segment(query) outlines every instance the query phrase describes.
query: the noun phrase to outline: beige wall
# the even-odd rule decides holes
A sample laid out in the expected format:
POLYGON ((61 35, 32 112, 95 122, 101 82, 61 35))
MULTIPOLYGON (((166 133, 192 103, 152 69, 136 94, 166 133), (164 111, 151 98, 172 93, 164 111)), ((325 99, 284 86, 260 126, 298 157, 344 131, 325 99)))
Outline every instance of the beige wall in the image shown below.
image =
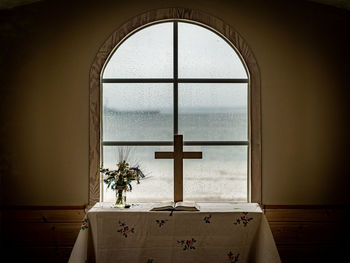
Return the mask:
POLYGON ((349 35, 349 13, 309 2, 288 1, 166 1, 156 0, 138 1, 63 1, 35 4, 5 13, 9 21, 0 30, 5 38, 2 57, 1 118, 2 195, 4 204, 13 205, 82 205, 88 203, 89 70, 97 51, 110 34, 130 18, 150 9, 165 7, 190 7, 217 16, 231 25, 244 37, 254 53, 261 69, 262 105, 262 180, 263 204, 336 204, 348 202, 349 170, 346 162, 349 143, 347 133, 349 91, 346 76, 349 71, 347 63, 350 57, 346 46, 350 44, 349 35))

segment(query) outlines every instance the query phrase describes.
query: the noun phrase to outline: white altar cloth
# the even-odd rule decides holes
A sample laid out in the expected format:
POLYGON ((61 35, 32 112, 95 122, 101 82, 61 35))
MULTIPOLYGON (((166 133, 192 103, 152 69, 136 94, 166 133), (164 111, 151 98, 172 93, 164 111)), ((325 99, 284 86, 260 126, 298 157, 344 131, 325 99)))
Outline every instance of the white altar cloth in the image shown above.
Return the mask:
POLYGON ((167 263, 174 262, 228 262, 232 263, 241 262, 272 263, 281 262, 272 234, 266 219, 259 205, 254 203, 199 203, 200 211, 193 212, 183 211, 149 211, 154 204, 148 203, 133 204, 129 209, 122 209, 112 208, 112 203, 97 203, 93 208, 89 210, 85 218, 68 263, 98 262, 131 262, 154 263, 163 262, 167 263))

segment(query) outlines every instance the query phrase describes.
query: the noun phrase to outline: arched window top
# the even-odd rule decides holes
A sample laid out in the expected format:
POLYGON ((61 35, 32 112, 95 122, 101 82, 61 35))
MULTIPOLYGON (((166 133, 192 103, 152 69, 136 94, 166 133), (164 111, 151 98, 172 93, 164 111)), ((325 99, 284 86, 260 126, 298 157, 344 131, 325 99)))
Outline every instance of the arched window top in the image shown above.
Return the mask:
MULTIPOLYGON (((233 47, 220 36, 207 28, 191 23, 174 20, 143 27, 119 44, 107 64, 102 80, 102 113, 101 139, 103 152, 101 156, 104 168, 112 169, 116 162, 123 161, 116 156, 127 144, 129 148, 128 163, 141 162, 143 167, 150 175, 145 183, 137 186, 138 191, 129 194, 128 198, 134 202, 156 202, 164 200, 226 201, 249 201, 249 195, 249 116, 249 88, 247 75, 243 64, 233 47), (172 163, 154 159, 154 152, 161 150, 164 145, 173 147, 173 137, 178 134, 182 134, 187 148, 191 151, 198 150, 204 154, 201 162, 185 161, 180 175, 172 171, 172 163), (220 190, 212 189, 213 177, 220 190)), ((105 188, 101 195, 101 201, 111 201, 115 198, 113 192, 105 188)))
POLYGON ((246 69, 235 49, 219 35, 208 29, 202 26, 186 22, 177 22, 177 29, 174 35, 174 29, 173 22, 163 22, 148 26, 137 31, 124 40, 116 49, 107 63, 103 74, 103 78, 174 78, 174 64, 177 66, 178 78, 247 78, 246 69), (174 63, 174 56, 174 52, 178 52, 178 64, 174 63), (174 38, 178 38, 177 44, 174 48, 174 38))
MULTIPOLYGON (((250 124, 249 133, 249 180, 248 184, 250 195, 249 201, 256 202, 261 202, 261 135, 260 94, 260 70, 254 55, 246 41, 242 37, 233 27, 220 19, 197 10, 185 8, 165 8, 147 11, 132 18, 115 30, 99 49, 90 70, 90 111, 89 178, 89 207, 101 200, 101 195, 104 191, 100 172, 102 152, 107 149, 113 149, 103 146, 111 143, 106 144, 101 140, 108 140, 108 136, 101 135, 106 130, 101 130, 102 124, 102 104, 108 106, 108 88, 114 86, 113 92, 117 90, 117 86, 127 84, 154 87, 158 85, 172 86, 178 84, 179 95, 184 94, 187 100, 189 96, 183 92, 199 89, 201 93, 206 90, 206 86, 217 83, 221 86, 232 84, 238 88, 230 91, 249 88, 249 93, 245 93, 248 98, 240 101, 247 101, 248 116, 250 124), (147 43, 140 43, 138 39, 143 34, 147 43), (158 33, 152 31, 158 28, 158 33)), ((186 103, 192 106, 199 106, 193 101, 187 102, 179 103, 179 115, 186 103)), ((219 93, 208 93, 210 102, 216 99, 212 96, 219 93)), ((143 88, 145 95, 149 90, 143 88)), ((172 145, 168 143, 162 142, 162 145, 172 145)), ((127 98, 137 99, 132 95, 127 98)), ((121 99, 120 92, 116 96, 121 99)), ((173 130, 177 130, 174 122, 173 130)), ((195 93, 191 98, 197 98, 195 93)), ((131 112, 128 107, 125 112, 131 112)), ((164 101, 168 105, 173 103, 164 101)), ((199 143, 194 141, 195 147, 199 143)), ((230 141, 234 144, 238 141, 230 141)), ((213 146, 209 143, 207 147, 213 146)))

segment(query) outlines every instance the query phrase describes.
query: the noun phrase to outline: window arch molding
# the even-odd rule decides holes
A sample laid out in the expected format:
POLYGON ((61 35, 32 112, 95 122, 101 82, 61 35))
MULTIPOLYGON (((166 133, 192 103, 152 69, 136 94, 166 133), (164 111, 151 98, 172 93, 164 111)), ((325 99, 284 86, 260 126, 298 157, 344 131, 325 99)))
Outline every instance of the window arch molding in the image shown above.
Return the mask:
POLYGON ((201 25, 217 33, 231 45, 242 59, 249 75, 249 121, 250 125, 249 129, 250 141, 250 170, 250 201, 253 202, 261 203, 261 102, 260 73, 258 65, 254 55, 246 42, 235 29, 223 21, 217 18, 197 10, 182 8, 167 8, 163 9, 150 10, 131 19, 118 28, 103 44, 97 53, 91 67, 89 81, 90 85, 89 94, 89 192, 89 206, 93 205, 100 200, 100 175, 99 171, 100 163, 101 143, 100 139, 101 131, 101 75, 106 63, 115 50, 125 39, 136 31, 144 27, 154 23, 170 20, 181 20, 201 25))

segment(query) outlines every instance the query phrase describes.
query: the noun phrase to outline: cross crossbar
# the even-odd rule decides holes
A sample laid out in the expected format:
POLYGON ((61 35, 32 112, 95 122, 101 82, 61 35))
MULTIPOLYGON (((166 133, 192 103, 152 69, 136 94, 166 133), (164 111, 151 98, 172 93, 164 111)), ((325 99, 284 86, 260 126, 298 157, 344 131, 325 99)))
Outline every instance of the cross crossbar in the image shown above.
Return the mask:
POLYGON ((174 159, 174 201, 176 202, 183 201, 183 159, 202 159, 202 152, 183 152, 183 135, 174 135, 174 152, 155 152, 155 159, 174 159))

